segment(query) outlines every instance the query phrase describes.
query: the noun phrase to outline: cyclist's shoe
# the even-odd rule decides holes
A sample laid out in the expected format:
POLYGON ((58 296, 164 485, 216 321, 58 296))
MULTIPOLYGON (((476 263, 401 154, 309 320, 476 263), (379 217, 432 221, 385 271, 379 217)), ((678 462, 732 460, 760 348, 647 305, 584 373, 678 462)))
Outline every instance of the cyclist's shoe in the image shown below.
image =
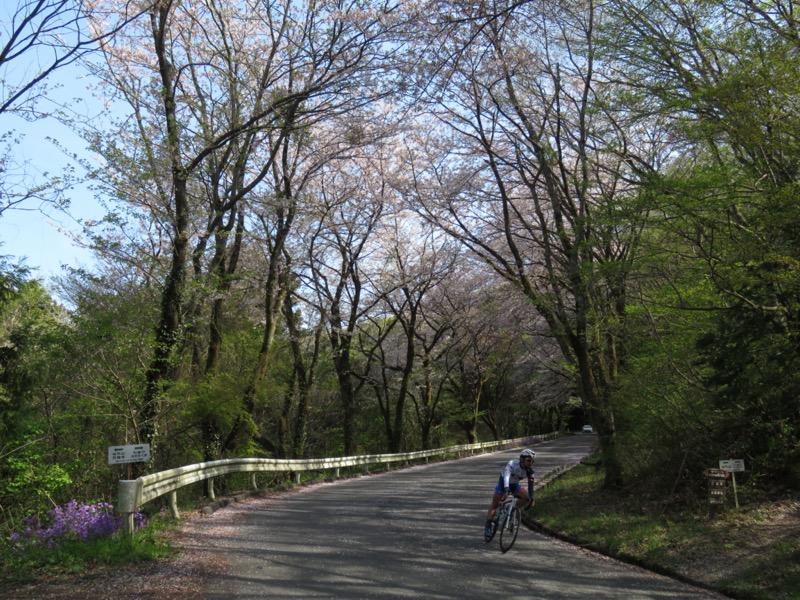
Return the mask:
POLYGON ((489 540, 494 536, 495 529, 495 523, 490 521, 486 523, 484 535, 486 539, 489 540))

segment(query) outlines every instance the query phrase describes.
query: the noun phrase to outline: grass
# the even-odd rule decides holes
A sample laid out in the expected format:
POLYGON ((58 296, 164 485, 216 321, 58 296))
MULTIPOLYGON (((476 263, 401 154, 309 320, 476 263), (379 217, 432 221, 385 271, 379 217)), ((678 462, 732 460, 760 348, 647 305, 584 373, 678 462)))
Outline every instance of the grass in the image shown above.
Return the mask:
POLYGON ((705 509, 664 511, 660 503, 644 504, 640 496, 627 489, 624 494, 602 490, 603 472, 592 467, 579 466, 538 492, 536 508, 527 516, 533 526, 572 542, 610 556, 640 565, 655 571, 697 583, 742 600, 787 600, 800 598, 800 523, 796 503, 789 503, 791 519, 785 519, 787 502, 752 501, 739 509, 728 507, 712 519, 705 509))

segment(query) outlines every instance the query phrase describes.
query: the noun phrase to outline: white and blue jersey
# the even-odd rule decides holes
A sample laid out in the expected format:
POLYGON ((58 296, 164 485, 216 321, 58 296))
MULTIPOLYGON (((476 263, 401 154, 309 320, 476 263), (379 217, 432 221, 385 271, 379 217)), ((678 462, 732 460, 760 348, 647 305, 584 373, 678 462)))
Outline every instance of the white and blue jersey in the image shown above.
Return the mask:
POLYGON ((503 469, 501 473, 495 489, 495 494, 502 494, 508 491, 516 496, 517 493, 523 480, 527 481, 529 499, 533 500, 534 496, 534 469, 523 466, 520 459, 515 459, 508 462, 503 469))

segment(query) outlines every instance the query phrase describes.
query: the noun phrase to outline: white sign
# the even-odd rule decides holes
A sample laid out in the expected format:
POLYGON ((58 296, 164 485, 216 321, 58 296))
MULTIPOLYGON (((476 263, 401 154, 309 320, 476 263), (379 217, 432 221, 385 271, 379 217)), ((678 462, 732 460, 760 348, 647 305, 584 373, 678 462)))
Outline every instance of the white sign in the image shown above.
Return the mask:
POLYGON ((108 447, 108 464, 120 464, 136 462, 144 462, 150 459, 150 444, 141 444, 139 445, 132 445, 114 446, 108 447))
POLYGON ((729 472, 741 472, 745 471, 744 461, 741 459, 729 459, 725 460, 719 460, 719 469, 729 472))

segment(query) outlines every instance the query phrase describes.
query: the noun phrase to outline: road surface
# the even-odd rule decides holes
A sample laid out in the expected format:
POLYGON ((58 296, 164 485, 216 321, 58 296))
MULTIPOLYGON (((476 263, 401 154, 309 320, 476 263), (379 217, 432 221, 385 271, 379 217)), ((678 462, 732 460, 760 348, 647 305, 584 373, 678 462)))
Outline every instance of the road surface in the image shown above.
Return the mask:
MULTIPOLYGON (((725 597, 587 552, 523 528, 509 553, 500 553, 497 537, 488 545, 483 540, 485 513, 494 484, 504 463, 517 455, 517 450, 501 452, 310 487, 278 498, 252 502, 223 537, 209 536, 208 545, 225 556, 227 572, 205 585, 204 598, 216 600, 236 598, 280 599, 299 598, 380 599, 414 598, 431 599, 491 599, 509 597, 528 599, 717 599, 725 597)), ((572 464, 589 453, 595 435, 568 436, 535 446, 537 479, 561 465, 572 464)))

